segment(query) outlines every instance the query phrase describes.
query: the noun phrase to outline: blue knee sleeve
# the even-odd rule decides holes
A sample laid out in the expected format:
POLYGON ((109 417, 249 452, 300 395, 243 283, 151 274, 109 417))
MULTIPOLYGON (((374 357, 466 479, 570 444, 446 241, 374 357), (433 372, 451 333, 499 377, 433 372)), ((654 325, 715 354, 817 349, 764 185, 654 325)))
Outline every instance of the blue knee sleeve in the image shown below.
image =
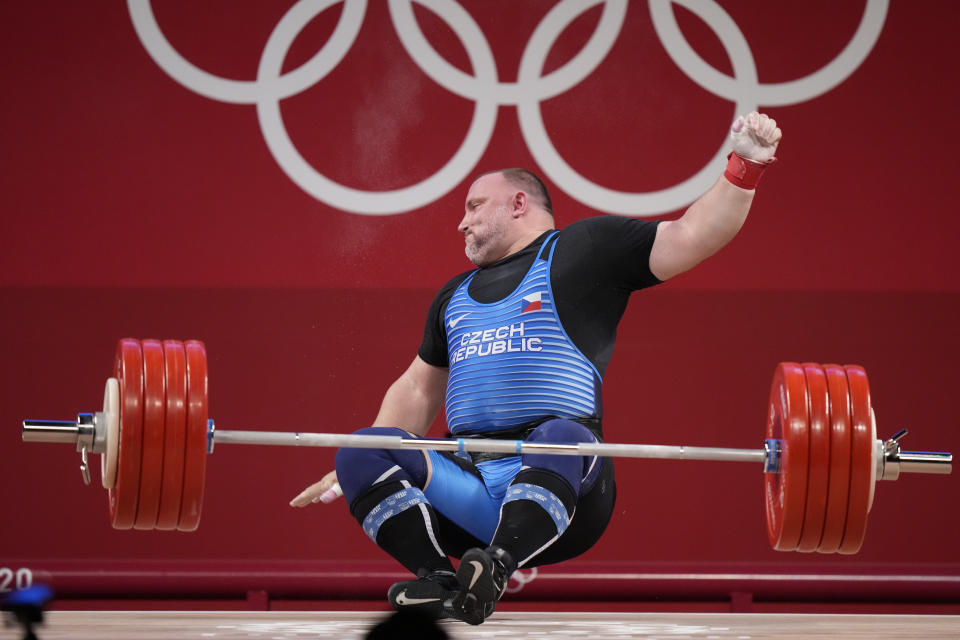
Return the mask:
MULTIPOLYGON (((387 480, 407 480, 411 485, 422 488, 426 482, 427 472, 426 458, 422 451, 412 450, 398 450, 343 448, 337 451, 335 461, 338 480, 348 503, 352 503, 354 499, 378 481, 387 480)), ((410 438, 415 437, 400 429, 381 427, 369 427, 354 432, 363 435, 386 435, 410 438)))
MULTIPOLYGON (((522 466, 551 471, 564 478, 579 496, 591 488, 599 473, 600 461, 596 456, 585 456, 581 457, 564 455, 522 454, 522 466)), ((572 421, 558 418, 546 421, 534 429, 524 442, 544 442, 570 444, 596 442, 596 437, 587 427, 572 421)))

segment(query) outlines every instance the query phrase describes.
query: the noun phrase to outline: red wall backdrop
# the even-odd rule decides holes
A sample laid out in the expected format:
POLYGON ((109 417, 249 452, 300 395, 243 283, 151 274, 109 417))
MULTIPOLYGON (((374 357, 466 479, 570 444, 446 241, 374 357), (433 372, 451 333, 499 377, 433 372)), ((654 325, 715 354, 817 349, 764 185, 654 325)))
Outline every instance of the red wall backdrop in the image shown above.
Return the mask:
MULTIPOLYGON (((348 432, 371 421, 386 387, 413 359, 432 292, 450 276, 468 267, 456 229, 471 176, 499 166, 528 166, 540 172, 551 189, 560 224, 615 211, 614 198, 584 196, 543 155, 521 120, 522 100, 538 106, 554 149, 575 172, 610 191, 649 193, 673 188, 710 165, 739 104, 758 105, 782 124, 780 162, 765 176, 746 227, 731 245, 696 270, 632 299, 604 387, 608 441, 760 448, 770 375, 779 360, 862 363, 870 375, 881 437, 909 427, 906 449, 960 451, 953 405, 960 354, 960 223, 953 196, 957 163, 956 2, 807 2, 793 6, 732 0, 706 5, 627 3, 479 0, 412 3, 414 20, 440 62, 428 73, 400 41, 387 1, 332 3, 300 29, 294 20, 308 3, 70 2, 3 2, 0 206, 0 327, 3 331, 0 436, 5 472, 0 567, 18 567, 79 556, 96 563, 166 559, 382 562, 341 502, 294 511, 286 501, 331 468, 333 451, 220 446, 209 460, 205 514, 197 533, 119 532, 108 527, 104 492, 80 485, 77 454, 66 447, 21 444, 18 421, 28 417, 66 418, 98 408, 118 337, 202 338, 210 355, 212 415, 220 427, 348 432), (149 54, 131 18, 153 16, 163 36, 216 99, 197 91, 149 54), (544 55, 542 75, 560 83, 585 59, 590 72, 553 95, 523 72, 524 54, 558 15, 565 16, 544 55), (314 55, 343 35, 354 9, 360 26, 343 58, 313 80, 314 55), (720 83, 730 95, 702 86, 667 51, 684 43, 720 83), (399 190, 424 182, 435 186, 431 195, 396 194, 397 208, 375 215, 358 213, 375 193, 399 190), (467 135, 481 101, 490 131, 470 140, 471 156, 443 175, 467 135), (263 129, 276 102, 290 143, 306 170, 292 171, 276 131, 263 129), (872 30, 879 35, 850 63, 850 39, 872 30), (660 37, 654 16, 665 9, 681 32, 660 37), (355 192, 338 201, 334 188, 312 188, 318 174, 355 192), (272 56, 282 62, 279 81, 265 71, 272 56), (459 94, 433 76, 459 79, 459 94)), ((763 530, 760 469, 725 463, 620 462, 618 514, 602 542, 577 563, 685 563, 755 568, 960 574, 958 490, 955 478, 918 476, 880 485, 862 553, 853 558, 782 554, 769 550, 763 530)), ((690 201, 681 193, 646 217, 673 217, 690 201)))

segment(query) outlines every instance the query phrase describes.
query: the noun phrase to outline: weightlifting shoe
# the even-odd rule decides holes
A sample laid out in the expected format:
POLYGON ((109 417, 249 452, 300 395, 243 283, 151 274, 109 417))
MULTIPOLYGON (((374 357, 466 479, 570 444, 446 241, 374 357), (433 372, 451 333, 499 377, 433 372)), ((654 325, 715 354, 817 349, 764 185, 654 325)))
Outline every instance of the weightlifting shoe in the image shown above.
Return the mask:
POLYGON ((479 625, 494 612, 496 605, 506 588, 510 575, 516 568, 516 564, 506 551, 498 547, 489 547, 485 550, 476 548, 466 551, 462 557, 456 575, 459 586, 459 592, 452 601, 453 616, 472 625, 479 625))
POLYGON ((452 602, 459 589, 459 583, 455 574, 451 571, 422 569, 418 571, 416 580, 404 581, 396 583, 389 588, 387 596, 389 603, 398 611, 411 611, 423 614, 434 619, 449 617, 457 617, 452 610, 452 602))

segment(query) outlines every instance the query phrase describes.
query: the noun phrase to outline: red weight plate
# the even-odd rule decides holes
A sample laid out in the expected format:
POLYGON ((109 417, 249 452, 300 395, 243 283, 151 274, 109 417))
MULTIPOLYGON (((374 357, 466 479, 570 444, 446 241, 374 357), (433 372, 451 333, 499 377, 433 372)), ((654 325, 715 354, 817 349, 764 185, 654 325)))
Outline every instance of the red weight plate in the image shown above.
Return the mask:
POLYGON ((824 365, 824 370, 826 374, 830 399, 831 444, 830 455, 830 470, 826 512, 820 544, 817 550, 822 553, 837 553, 842 540, 846 522, 850 483, 851 441, 849 395, 845 371, 837 365, 824 365))
POLYGON ((156 528, 160 530, 175 530, 179 521, 184 471, 184 455, 186 432, 186 358, 183 342, 168 340, 163 342, 165 360, 166 404, 164 459, 159 506, 156 528))
POLYGON ((188 341, 184 344, 186 353, 187 407, 186 440, 184 467, 183 495, 177 530, 194 531, 199 524, 204 490, 207 437, 208 406, 207 401, 207 368, 205 347, 201 341, 188 341))
POLYGON ((143 360, 143 437, 141 459, 139 498, 134 528, 140 530, 151 530, 155 528, 159 506, 164 458, 165 388, 165 364, 162 344, 157 340, 141 340, 143 360))
POLYGON ((819 364, 808 363, 803 365, 807 386, 810 443, 806 508, 802 532, 796 551, 811 552, 816 550, 820 543, 825 517, 830 465, 830 438, 829 399, 826 375, 819 364))
POLYGON ((847 365, 845 369, 848 382, 851 406, 851 432, 852 436, 851 455, 850 485, 846 524, 839 550, 840 554, 856 554, 862 546, 865 533, 870 503, 872 479, 874 441, 871 426, 871 405, 868 380, 864 369, 858 366, 847 365))
POLYGON ((799 365, 792 363, 781 363, 775 371, 770 393, 770 405, 766 430, 766 438, 780 440, 781 465, 779 473, 765 473, 765 497, 768 538, 773 549, 784 551, 795 550, 800 537, 804 519, 807 485, 809 445, 806 382, 803 370, 799 365))
POLYGON ((138 499, 142 441, 143 397, 143 375, 141 346, 138 340, 126 338, 119 341, 115 360, 114 377, 119 381, 120 395, 120 425, 116 484, 114 488, 109 490, 109 509, 112 526, 117 529, 129 529, 133 526, 136 515, 138 499))

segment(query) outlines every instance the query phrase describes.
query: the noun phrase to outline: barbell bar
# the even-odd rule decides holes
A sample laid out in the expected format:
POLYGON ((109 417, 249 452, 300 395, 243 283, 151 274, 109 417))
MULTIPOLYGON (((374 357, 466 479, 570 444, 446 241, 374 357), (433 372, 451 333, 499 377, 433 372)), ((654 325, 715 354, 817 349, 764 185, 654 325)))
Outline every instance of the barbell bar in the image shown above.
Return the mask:
POLYGON ((878 440, 866 373, 860 366, 780 363, 773 374, 763 449, 600 443, 551 443, 462 437, 439 439, 392 436, 218 429, 208 415, 208 377, 205 345, 199 341, 121 339, 117 345, 113 376, 106 381, 103 411, 79 414, 75 421, 23 420, 23 441, 73 443, 81 454, 84 482, 90 484, 88 453, 101 454, 101 482, 108 491, 111 525, 118 529, 196 530, 203 501, 206 458, 216 443, 351 448, 403 449, 518 454, 531 453, 562 455, 746 462, 763 464, 767 539, 776 550, 852 554, 861 548, 877 480, 896 480, 901 473, 948 474, 952 472, 952 453, 902 451, 899 443, 906 429, 885 441, 878 440))

